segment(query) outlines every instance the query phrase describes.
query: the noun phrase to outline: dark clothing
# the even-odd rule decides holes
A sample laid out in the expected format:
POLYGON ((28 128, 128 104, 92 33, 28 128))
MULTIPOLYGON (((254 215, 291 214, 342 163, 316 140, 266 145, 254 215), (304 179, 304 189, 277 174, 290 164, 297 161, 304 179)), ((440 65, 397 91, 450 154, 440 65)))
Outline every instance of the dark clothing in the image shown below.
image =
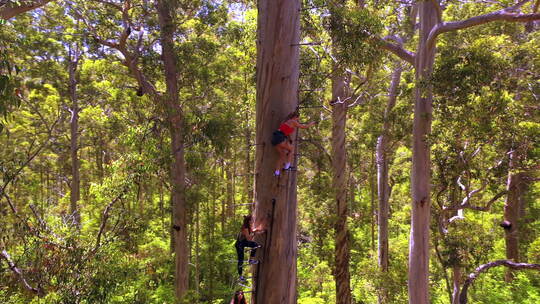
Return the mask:
POLYGON ((240 231, 237 236, 237 237, 236 241, 239 242, 246 240, 246 238, 244 234, 243 235, 242 231, 240 231))
POLYGON ((273 146, 275 146, 283 142, 289 138, 281 131, 279 130, 273 132, 271 142, 273 146))
MULTIPOLYGON (((259 246, 258 243, 254 242, 255 241, 250 241, 244 238, 243 240, 239 240, 235 243, 235 247, 237 252, 238 260, 238 272, 241 277, 242 275, 242 266, 244 258, 244 248, 247 247, 251 248, 255 248, 259 246)), ((256 249, 252 249, 251 251, 250 258, 254 258, 256 253, 256 249)))

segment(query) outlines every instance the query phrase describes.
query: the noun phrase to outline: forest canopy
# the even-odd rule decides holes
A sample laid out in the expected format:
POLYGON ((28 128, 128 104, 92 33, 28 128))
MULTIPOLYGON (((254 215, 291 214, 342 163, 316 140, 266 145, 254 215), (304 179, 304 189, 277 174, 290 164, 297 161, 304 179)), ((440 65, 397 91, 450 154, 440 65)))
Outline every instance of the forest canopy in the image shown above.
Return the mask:
POLYGON ((2 303, 240 303, 241 291, 247 303, 352 304, 502 303, 531 304, 540 302, 540 0, 507 1, 241 0, 0 0, 0 298, 2 303))

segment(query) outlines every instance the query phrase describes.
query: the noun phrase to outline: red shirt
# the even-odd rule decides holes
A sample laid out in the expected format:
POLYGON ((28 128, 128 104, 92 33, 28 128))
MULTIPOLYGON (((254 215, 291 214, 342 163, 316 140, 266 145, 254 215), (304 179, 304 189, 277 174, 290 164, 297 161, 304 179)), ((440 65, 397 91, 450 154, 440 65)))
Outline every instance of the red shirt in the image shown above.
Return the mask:
POLYGON ((285 123, 282 123, 278 129, 280 131, 286 136, 288 136, 294 132, 294 128, 285 123))

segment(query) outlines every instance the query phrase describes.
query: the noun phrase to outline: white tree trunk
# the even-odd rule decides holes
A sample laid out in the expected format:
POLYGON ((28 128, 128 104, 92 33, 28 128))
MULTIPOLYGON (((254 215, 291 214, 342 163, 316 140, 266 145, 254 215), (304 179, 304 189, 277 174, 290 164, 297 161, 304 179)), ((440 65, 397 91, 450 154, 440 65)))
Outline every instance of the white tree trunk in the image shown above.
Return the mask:
POLYGON ((408 284, 410 304, 429 304, 429 244, 430 204, 430 149, 427 138, 431 131, 432 109, 432 87, 429 81, 433 66, 435 53, 435 49, 428 46, 426 42, 431 29, 437 24, 437 11, 435 1, 422 1, 419 5, 420 27, 420 36, 417 54, 415 59, 416 79, 413 133, 413 149, 411 183, 412 201, 411 229, 410 236, 408 284))

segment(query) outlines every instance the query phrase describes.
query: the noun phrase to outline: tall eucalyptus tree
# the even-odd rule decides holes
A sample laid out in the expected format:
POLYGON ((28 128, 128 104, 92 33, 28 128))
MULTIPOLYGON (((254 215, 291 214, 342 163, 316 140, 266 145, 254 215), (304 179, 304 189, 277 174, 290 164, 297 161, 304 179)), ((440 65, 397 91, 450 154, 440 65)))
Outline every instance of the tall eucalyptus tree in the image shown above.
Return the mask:
MULTIPOLYGON (((255 214, 256 222, 265 224, 267 230, 262 241, 263 246, 260 256, 260 261, 254 274, 256 284, 253 299, 254 303, 296 303, 297 293, 296 289, 297 227, 296 171, 283 172, 279 177, 273 175, 276 160, 278 156, 270 142, 273 133, 288 114, 295 110, 298 104, 297 100, 299 75, 300 0, 279 0, 275 1, 261 0, 258 5, 257 82, 256 127, 255 199, 255 214)), ((291 134, 291 138, 295 139, 295 134, 291 134)))
POLYGON ((382 47, 393 53, 414 66, 416 83, 413 130, 413 150, 411 183, 412 205, 409 260, 409 302, 416 304, 429 304, 429 237, 431 181, 430 147, 428 137, 431 131, 433 94, 431 80, 436 50, 437 37, 443 33, 461 30, 495 21, 518 22, 527 22, 540 19, 540 14, 536 13, 529 14, 519 11, 523 6, 531 1, 527 0, 521 1, 515 5, 490 13, 476 16, 460 21, 444 22, 442 12, 441 1, 435 0, 418 2, 412 11, 418 14, 419 37, 416 52, 410 52, 400 46, 385 39, 381 39, 382 47))
POLYGON ((128 0, 120 4, 115 2, 95 1, 90 5, 83 3, 74 3, 72 7, 76 15, 83 20, 97 43, 116 51, 120 55, 118 59, 126 66, 130 74, 136 81, 139 86, 138 95, 147 94, 162 111, 169 130, 170 139, 171 161, 170 173, 172 216, 171 238, 175 259, 175 292, 178 299, 182 298, 186 293, 188 288, 188 259, 189 249, 187 227, 187 208, 185 196, 185 184, 186 166, 184 156, 184 111, 179 98, 179 82, 178 59, 175 50, 176 19, 181 18, 190 19, 197 13, 198 3, 182 2, 163 0, 156 1, 153 6, 146 1, 132 1, 128 0), (143 64, 141 57, 145 54, 152 54, 157 46, 152 42, 144 39, 157 37, 159 41, 162 74, 148 73, 151 69, 143 64), (110 27, 106 25, 109 21, 102 19, 103 15, 108 16, 115 26, 110 27), (165 84, 165 92, 158 89, 160 81, 165 84), (101 14, 96 14, 96 5, 100 6, 101 14), (152 18, 153 14, 157 14, 158 20, 152 18), (178 10, 183 10, 181 15, 178 10), (111 35, 115 40, 110 39, 111 35))

